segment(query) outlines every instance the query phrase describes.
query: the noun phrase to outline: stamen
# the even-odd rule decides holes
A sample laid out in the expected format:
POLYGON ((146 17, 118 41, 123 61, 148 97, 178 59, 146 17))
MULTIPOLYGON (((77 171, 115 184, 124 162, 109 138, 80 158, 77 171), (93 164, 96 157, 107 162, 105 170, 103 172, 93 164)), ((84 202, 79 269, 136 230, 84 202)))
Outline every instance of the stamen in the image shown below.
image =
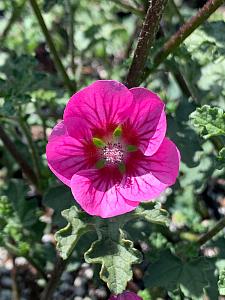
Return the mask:
POLYGON ((108 143, 107 146, 104 147, 102 153, 103 153, 103 157, 106 161, 108 163, 113 164, 117 164, 122 162, 124 157, 124 152, 120 143, 108 143))

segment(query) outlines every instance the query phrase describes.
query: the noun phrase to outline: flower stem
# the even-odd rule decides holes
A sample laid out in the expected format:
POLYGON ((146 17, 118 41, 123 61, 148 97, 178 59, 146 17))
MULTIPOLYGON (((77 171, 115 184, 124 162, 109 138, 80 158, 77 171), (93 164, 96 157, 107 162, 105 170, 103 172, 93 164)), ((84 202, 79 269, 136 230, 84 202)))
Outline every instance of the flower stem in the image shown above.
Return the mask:
MULTIPOLYGON (((208 0, 206 4, 199 10, 197 14, 184 24, 183 24, 177 32, 169 38, 169 39, 159 51, 156 55, 154 59, 154 69, 158 67, 168 56, 169 54, 173 53, 188 36, 205 21, 207 20, 209 16, 215 12, 224 2, 224 0, 208 0)), ((152 71, 153 70, 149 70, 145 72, 145 74, 143 80, 145 80, 149 75, 152 71)))
POLYGON ((197 242, 200 246, 201 246, 210 240, 220 232, 225 226, 225 217, 224 217, 219 221, 218 221, 216 225, 206 233, 199 238, 197 242))
POLYGON ((56 49, 50 34, 48 30, 42 15, 39 7, 36 1, 37 0, 29 0, 30 3, 38 21, 44 35, 48 44, 50 51, 54 60, 55 65, 59 73, 63 79, 65 84, 71 94, 74 93, 75 89, 74 85, 71 82, 67 74, 56 49))
POLYGON ((9 151, 12 156, 16 161, 21 168, 24 173, 28 178, 31 182, 36 188, 38 191, 38 180, 35 174, 30 166, 20 153, 18 151, 15 146, 15 145, 8 136, 2 126, 0 126, 0 138, 8 151, 9 151))
POLYGON ((141 83, 142 76, 144 71, 145 64, 149 53, 149 51, 155 40, 155 37, 158 30, 163 11, 166 5, 167 0, 152 0, 147 11, 142 27, 138 40, 137 46, 134 55, 127 77, 126 83, 129 88, 137 86, 141 83))

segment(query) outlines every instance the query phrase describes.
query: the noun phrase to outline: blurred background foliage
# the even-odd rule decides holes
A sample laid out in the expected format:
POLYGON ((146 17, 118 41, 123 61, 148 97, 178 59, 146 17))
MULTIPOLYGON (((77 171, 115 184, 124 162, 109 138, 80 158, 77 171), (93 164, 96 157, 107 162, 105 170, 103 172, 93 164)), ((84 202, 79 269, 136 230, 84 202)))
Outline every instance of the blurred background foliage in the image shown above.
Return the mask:
MULTIPOLYGON (((170 299, 174 300, 191 299, 220 299, 217 284, 221 272, 219 284, 223 284, 225 261, 225 244, 223 231, 201 250, 195 251, 188 246, 225 214, 225 204, 224 151, 220 153, 220 167, 218 163, 218 152, 225 143, 225 137, 221 133, 215 143, 213 135, 204 139, 190 120, 190 116, 199 106, 210 105, 225 110, 225 7, 221 7, 202 25, 191 34, 179 48, 144 81, 143 85, 159 94, 166 104, 168 124, 167 134, 176 144, 181 152, 182 161, 180 175, 176 185, 169 189, 158 199, 169 212, 172 220, 168 229, 138 221, 127 224, 126 230, 135 242, 135 246, 144 254, 143 264, 134 267, 134 279, 128 284, 128 288, 140 293, 144 300, 155 299, 170 299), (189 91, 188 95, 179 77, 184 78, 189 91)), ((1 124, 14 146, 34 171, 37 181, 36 188, 26 180, 20 166, 0 141, 0 300, 39 299, 49 272, 54 268, 56 258, 55 243, 53 234, 66 223, 60 212, 75 203, 68 188, 60 184, 48 169, 45 156, 45 148, 48 136, 55 123, 61 118, 70 94, 63 82, 40 27, 28 0, 1 0, 0 5, 0 118, 1 124)), ((116 1, 94 0, 40 0, 38 3, 55 46, 72 83, 75 91, 98 79, 113 79, 124 81, 130 64, 132 55, 148 2, 144 0, 116 1)), ((109 291, 98 278, 98 267, 94 268, 84 262, 83 255, 88 244, 94 239, 93 234, 87 234, 79 243, 52 299, 107 299, 109 291)), ((161 24, 154 47, 146 65, 151 69, 154 55, 168 37, 172 34, 203 5, 205 1, 169 0, 161 24)))

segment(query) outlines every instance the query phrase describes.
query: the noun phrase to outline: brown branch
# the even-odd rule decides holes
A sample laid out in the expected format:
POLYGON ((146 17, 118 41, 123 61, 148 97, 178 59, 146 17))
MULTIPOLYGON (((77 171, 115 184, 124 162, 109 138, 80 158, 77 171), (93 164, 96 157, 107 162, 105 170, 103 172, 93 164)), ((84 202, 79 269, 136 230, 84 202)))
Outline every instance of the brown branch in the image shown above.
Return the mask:
MULTIPOLYGON (((173 53, 188 36, 205 21, 207 20, 209 16, 215 12, 225 1, 223 0, 208 0, 206 4, 200 9, 196 15, 191 18, 191 19, 181 26, 179 30, 166 42, 162 48, 156 55, 154 59, 154 69, 158 67, 168 56, 169 54, 173 53)), ((149 71, 146 71, 143 79, 145 80, 148 77, 152 70, 147 70, 149 71)))
POLYGON ((67 260, 63 260, 61 257, 57 257, 57 261, 55 265, 54 269, 52 272, 51 277, 41 296, 40 300, 51 300, 54 292, 57 287, 60 280, 61 276, 65 269, 67 265, 68 261, 68 258, 67 260))
POLYGON ((149 51, 155 40, 155 37, 158 30, 163 11, 168 0, 152 0, 147 11, 142 27, 138 40, 137 46, 134 55, 127 77, 126 83, 129 88, 137 86, 141 83, 142 76, 144 71, 145 64, 149 53, 149 51))
POLYGON ((35 187, 37 188, 38 186, 38 181, 36 176, 32 169, 27 162, 23 157, 18 151, 15 146, 15 145, 8 136, 3 127, 1 125, 0 128, 0 138, 6 148, 19 165, 24 173, 35 187))
POLYGON ((222 230, 224 229, 225 225, 225 217, 223 217, 220 221, 219 220, 217 224, 206 233, 201 236, 197 241, 197 243, 201 246, 203 245, 210 240, 215 236, 222 230))

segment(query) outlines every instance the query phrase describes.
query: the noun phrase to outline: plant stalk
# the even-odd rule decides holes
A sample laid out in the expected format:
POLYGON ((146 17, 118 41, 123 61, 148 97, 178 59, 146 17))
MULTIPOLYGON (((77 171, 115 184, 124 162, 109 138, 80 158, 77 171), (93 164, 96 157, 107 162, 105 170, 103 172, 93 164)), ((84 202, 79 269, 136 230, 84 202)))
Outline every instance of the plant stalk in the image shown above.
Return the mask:
POLYGON ((134 55, 126 80, 126 84, 129 88, 137 86, 141 83, 142 77, 149 52, 150 48, 152 47, 155 40, 155 37, 158 30, 163 11, 166 5, 167 0, 151 0, 142 27, 138 40, 137 46, 134 55))
POLYGON ((65 260, 58 256, 57 259, 54 269, 52 272, 51 277, 41 296, 40 300, 51 300, 54 292, 57 287, 60 280, 61 276, 65 269, 68 263, 69 259, 65 260))
POLYGON ((198 240, 197 243, 201 246, 203 245, 210 240, 220 232, 225 226, 225 217, 224 217, 219 221, 218 221, 216 225, 206 233, 201 236, 198 240))
POLYGON ((36 17, 40 26, 45 37, 51 53, 54 60, 55 65, 65 84, 65 85, 70 93, 73 94, 76 88, 74 86, 71 82, 62 63, 52 39, 44 20, 39 7, 36 1, 37 0, 29 0, 30 3, 36 17))
POLYGON ((8 151, 9 151, 12 156, 16 161, 21 168, 24 173, 31 182, 36 188, 38 191, 38 180, 35 174, 30 166, 20 153, 18 151, 15 146, 15 145, 8 136, 3 127, 1 125, 0 128, 0 138, 8 151))

